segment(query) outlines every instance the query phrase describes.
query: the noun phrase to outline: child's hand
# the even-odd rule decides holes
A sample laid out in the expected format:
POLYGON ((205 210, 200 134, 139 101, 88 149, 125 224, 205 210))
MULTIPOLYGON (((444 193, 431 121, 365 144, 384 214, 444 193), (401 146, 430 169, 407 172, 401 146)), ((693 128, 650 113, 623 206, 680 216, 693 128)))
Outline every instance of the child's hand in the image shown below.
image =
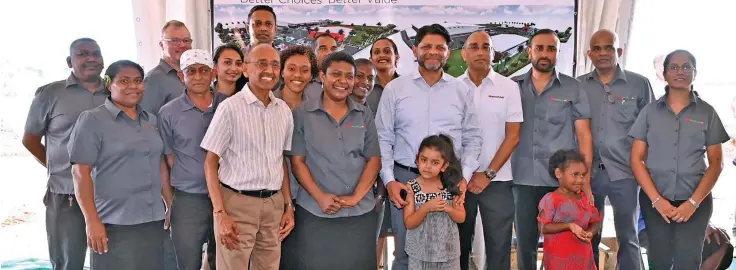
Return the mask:
POLYGON ((569 223, 569 228, 572 233, 579 239, 584 242, 590 242, 590 241, 587 237, 587 235, 585 231, 578 225, 574 223, 569 223))
POLYGON ((446 205, 446 201, 441 197, 436 197, 423 205, 422 208, 424 208, 429 212, 441 212, 445 211, 446 205))

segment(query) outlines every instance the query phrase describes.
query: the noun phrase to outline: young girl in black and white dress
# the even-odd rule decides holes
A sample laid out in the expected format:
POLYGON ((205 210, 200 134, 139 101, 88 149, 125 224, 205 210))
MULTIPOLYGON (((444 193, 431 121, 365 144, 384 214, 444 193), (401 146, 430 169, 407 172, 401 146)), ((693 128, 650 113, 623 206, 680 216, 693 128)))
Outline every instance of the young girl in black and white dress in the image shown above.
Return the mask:
POLYGON ((421 142, 416 161, 420 176, 416 179, 408 182, 409 188, 407 195, 408 204, 404 209, 404 221, 407 229, 405 250, 409 257, 409 270, 451 270, 460 269, 460 244, 457 224, 465 221, 465 213, 464 204, 461 198, 460 182, 462 178, 462 171, 460 163, 454 152, 452 140, 447 135, 434 135, 426 138, 421 142))

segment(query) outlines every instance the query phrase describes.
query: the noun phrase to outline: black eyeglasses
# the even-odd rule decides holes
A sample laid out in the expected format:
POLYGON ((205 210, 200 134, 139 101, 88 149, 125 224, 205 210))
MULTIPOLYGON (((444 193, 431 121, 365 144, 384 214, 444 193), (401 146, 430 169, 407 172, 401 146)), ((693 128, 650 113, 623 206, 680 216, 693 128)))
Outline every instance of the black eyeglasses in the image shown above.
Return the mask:
POLYGON ((611 90, 608 84, 605 84, 604 87, 604 91, 605 91, 607 95, 607 99, 609 102, 609 103, 613 104, 615 103, 615 99, 611 92, 611 90))

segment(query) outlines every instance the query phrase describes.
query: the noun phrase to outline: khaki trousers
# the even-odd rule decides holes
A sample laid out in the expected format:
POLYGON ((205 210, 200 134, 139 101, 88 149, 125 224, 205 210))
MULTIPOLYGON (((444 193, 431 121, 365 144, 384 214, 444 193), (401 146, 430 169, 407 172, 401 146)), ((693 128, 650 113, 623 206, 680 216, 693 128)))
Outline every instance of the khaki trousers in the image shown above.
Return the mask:
POLYGON ((219 236, 218 225, 214 226, 217 247, 216 254, 216 265, 219 270, 239 270, 248 269, 249 262, 252 270, 278 270, 281 253, 281 243, 279 239, 279 228, 285 205, 283 196, 280 192, 268 198, 260 198, 243 195, 221 186, 221 191, 225 210, 237 225, 239 243, 237 249, 229 250, 223 245, 219 236))

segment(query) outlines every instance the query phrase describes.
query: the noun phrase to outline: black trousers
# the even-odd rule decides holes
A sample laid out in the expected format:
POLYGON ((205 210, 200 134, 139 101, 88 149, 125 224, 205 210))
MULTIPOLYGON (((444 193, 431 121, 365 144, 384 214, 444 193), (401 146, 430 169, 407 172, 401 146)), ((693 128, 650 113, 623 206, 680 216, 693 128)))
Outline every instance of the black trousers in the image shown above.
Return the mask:
MULTIPOLYGON (((647 250, 650 266, 655 270, 662 269, 685 270, 699 269, 701 264, 701 259, 707 226, 712 214, 713 206, 713 202, 712 195, 708 195, 701 203, 689 220, 683 223, 678 223, 674 221, 667 223, 662 217, 656 209, 651 207, 651 201, 645 193, 641 192, 639 196, 642 214, 646 225, 646 231, 649 247, 647 250)), ((690 203, 687 201, 669 201, 675 208, 684 203, 690 203)))
POLYGON ((93 252, 90 254, 92 270, 160 270, 164 268, 164 262, 163 258, 164 254, 163 245, 164 240, 163 227, 163 220, 133 225, 117 225, 105 224, 105 227, 108 239, 108 253, 98 254, 93 252))
POLYGON ((479 194, 474 194, 467 191, 465 200, 466 218, 464 223, 459 224, 461 254, 460 261, 461 269, 465 270, 469 270, 469 258, 472 251, 472 242, 475 229, 475 223, 479 207, 483 226, 484 242, 486 250, 486 265, 487 269, 509 270, 511 266, 510 252, 512 237, 512 227, 514 216, 514 198, 512 189, 513 185, 512 181, 492 181, 484 191, 479 194))
POLYGON ((73 195, 57 194, 48 191, 44 197, 44 203, 46 206, 46 227, 50 261, 54 270, 79 270, 83 269, 87 250, 85 220, 78 203, 73 195))
POLYGON ((215 270, 216 260, 215 254, 216 246, 214 235, 214 230, 213 211, 211 202, 207 194, 193 194, 175 190, 174 195, 171 212, 171 237, 175 252, 178 270, 199 270, 202 266, 202 248, 205 243, 207 244, 207 254, 210 270, 215 270))
POLYGON ((515 205, 515 224, 517 240, 517 261, 519 270, 533 270, 537 269, 537 248, 539 241, 540 234, 537 219, 539 213, 538 206, 542 198, 548 193, 556 190, 558 187, 546 187, 536 186, 517 185, 513 186, 515 205))

